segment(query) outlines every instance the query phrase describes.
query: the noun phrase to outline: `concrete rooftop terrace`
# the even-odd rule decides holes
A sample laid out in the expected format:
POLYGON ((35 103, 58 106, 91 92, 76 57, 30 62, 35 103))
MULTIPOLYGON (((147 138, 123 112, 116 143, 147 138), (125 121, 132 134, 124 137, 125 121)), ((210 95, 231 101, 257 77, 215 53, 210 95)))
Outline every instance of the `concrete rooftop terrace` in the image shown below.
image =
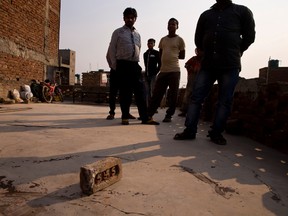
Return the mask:
MULTIPOLYGON (((116 108, 116 120, 105 120, 109 110, 108 106, 84 105, 65 103, 35 103, 27 104, 0 105, 0 215, 87 215, 110 215, 114 216, 135 215, 193 216, 228 215, 278 215, 288 216, 288 155, 284 154, 245 137, 223 134, 229 143, 225 146, 214 145, 206 136, 209 128, 209 123, 201 122, 196 140, 191 141, 177 141, 173 140, 174 133, 183 131, 184 118, 178 117, 176 113, 171 123, 162 123, 158 126, 143 125, 137 120, 131 120, 129 125, 121 125, 120 114, 120 107, 116 108), (123 175, 121 180, 103 190, 86 197, 82 192, 79 185, 80 167, 109 156, 120 158, 122 162, 123 175)), ((155 120, 161 121, 165 114, 165 109, 159 109, 159 113, 154 116, 155 120)), ((133 106, 131 110, 132 115, 138 116, 137 109, 133 106)))

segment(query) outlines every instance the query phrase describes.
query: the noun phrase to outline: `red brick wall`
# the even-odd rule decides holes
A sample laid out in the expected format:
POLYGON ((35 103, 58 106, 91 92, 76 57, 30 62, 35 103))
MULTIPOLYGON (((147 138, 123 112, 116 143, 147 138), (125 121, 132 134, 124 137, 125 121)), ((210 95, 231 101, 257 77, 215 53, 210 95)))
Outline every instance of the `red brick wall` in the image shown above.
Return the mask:
POLYGON ((0 97, 6 98, 9 90, 15 89, 13 88, 19 89, 20 85, 29 84, 31 79, 43 80, 46 76, 47 66, 58 66, 58 60, 59 37, 60 21, 60 0, 1 0, 0 3, 0 85, 0 97))

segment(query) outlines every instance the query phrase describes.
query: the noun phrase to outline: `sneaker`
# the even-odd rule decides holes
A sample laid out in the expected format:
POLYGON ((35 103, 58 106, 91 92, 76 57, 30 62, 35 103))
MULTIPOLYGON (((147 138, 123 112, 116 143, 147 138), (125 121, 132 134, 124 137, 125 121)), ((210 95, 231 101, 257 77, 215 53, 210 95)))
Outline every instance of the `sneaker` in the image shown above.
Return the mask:
POLYGON ((106 118, 108 120, 113 120, 114 119, 114 115, 113 114, 109 114, 106 118))
POLYGON ((129 113, 129 114, 128 118, 131 119, 136 119, 136 117, 135 117, 129 113))
POLYGON ((124 125, 129 125, 129 119, 122 119, 122 120, 121 124, 124 125))
POLYGON ((172 121, 172 117, 170 116, 168 116, 166 115, 162 122, 171 122, 172 121))
POLYGON ((174 140, 183 140, 194 139, 196 138, 196 134, 194 133, 190 133, 184 130, 182 133, 178 133, 174 136, 174 140))
POLYGON ((154 121, 152 118, 146 121, 142 121, 142 124, 153 125, 158 125, 161 123, 154 121))
POLYGON ((210 137, 210 140, 214 143, 218 145, 226 145, 227 143, 226 139, 221 135, 223 134, 220 134, 216 133, 211 130, 209 131, 208 132, 207 138, 208 137, 210 137))

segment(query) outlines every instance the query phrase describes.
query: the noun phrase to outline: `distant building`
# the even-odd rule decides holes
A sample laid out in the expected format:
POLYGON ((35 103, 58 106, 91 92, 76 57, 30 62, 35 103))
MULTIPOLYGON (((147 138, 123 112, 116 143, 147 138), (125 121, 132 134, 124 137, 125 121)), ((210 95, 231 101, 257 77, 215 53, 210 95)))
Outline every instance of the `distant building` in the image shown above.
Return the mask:
POLYGON ((268 65, 268 67, 266 67, 259 69, 259 82, 269 84, 267 83, 284 82, 288 82, 288 67, 279 67, 279 60, 269 60, 268 65))
POLYGON ((95 71, 91 71, 86 73, 82 73, 82 86, 95 87, 105 87, 109 86, 109 78, 110 72, 105 71, 100 69, 101 70, 95 71))
POLYGON ((62 85, 75 85, 75 68, 76 56, 76 52, 72 50, 68 49, 60 49, 59 52, 59 66, 58 70, 55 75, 54 73, 52 76, 54 76, 54 80, 58 83, 62 85))
POLYGON ((76 74, 75 77, 75 85, 81 85, 81 83, 80 74, 76 74))

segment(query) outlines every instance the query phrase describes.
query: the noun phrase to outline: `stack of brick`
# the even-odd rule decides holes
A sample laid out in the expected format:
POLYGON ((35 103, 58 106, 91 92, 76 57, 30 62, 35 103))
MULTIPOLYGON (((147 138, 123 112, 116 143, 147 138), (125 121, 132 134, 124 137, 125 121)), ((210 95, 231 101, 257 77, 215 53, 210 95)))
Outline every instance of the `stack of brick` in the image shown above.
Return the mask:
POLYGON ((94 71, 87 73, 82 73, 82 86, 86 86, 88 87, 92 86, 97 87, 95 86, 100 86, 101 80, 101 73, 99 72, 92 72, 94 71))
POLYGON ((259 86, 256 98, 251 97, 251 92, 239 92, 235 94, 232 113, 227 125, 227 132, 246 135, 251 138, 264 144, 282 151, 288 153, 288 84, 273 83, 259 86))
POLYGON ((102 74, 106 72, 100 71, 90 71, 92 72, 82 73, 82 85, 81 87, 77 87, 77 91, 82 91, 83 100, 85 99, 86 102, 95 102, 99 103, 106 102, 107 100, 109 88, 105 85, 103 85, 102 80, 102 74))

